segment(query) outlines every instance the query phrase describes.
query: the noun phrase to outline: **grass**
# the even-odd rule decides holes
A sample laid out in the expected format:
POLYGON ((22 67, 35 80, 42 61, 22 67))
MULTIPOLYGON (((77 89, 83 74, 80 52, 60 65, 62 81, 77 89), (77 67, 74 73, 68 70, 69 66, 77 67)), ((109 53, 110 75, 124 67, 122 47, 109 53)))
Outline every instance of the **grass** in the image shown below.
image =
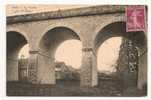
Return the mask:
POLYGON ((120 83, 120 81, 106 80, 101 80, 99 81, 99 85, 95 87, 91 88, 84 88, 80 87, 80 81, 72 80, 57 80, 57 83, 54 85, 34 85, 29 83, 23 82, 8 82, 7 85, 7 95, 10 96, 106 96, 104 97, 113 96, 142 96, 144 95, 142 91, 138 93, 138 90, 136 89, 130 89, 125 92, 125 90, 123 93, 122 86, 120 83))

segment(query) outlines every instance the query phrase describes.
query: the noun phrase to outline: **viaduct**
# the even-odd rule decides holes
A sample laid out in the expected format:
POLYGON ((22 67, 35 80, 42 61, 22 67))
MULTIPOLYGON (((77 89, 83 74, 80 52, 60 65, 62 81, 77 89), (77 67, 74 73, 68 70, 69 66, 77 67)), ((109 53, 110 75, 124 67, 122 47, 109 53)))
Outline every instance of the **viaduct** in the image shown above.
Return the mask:
MULTIPOLYGON (((143 89, 143 85, 147 83, 147 52, 145 52, 147 49, 147 26, 145 31, 126 32, 126 26, 125 7, 131 7, 126 5, 120 6, 115 6, 117 5, 111 6, 103 5, 101 6, 96 6, 81 8, 72 9, 55 11, 38 13, 22 15, 10 16, 7 17, 7 24, 6 28, 7 32, 7 81, 18 81, 18 54, 20 50, 25 44, 29 44, 30 52, 29 50, 30 56, 30 61, 28 70, 29 80, 31 82, 34 84, 55 84, 56 81, 55 76, 54 55, 58 47, 63 41, 71 39, 76 39, 82 42, 82 59, 81 72, 80 76, 81 78, 80 82, 81 86, 85 86, 92 87, 96 86, 98 81, 97 74, 97 51, 100 45, 105 41, 110 38, 115 37, 122 37, 127 38, 133 42, 134 42, 137 47, 140 54, 139 59, 139 63, 137 85, 138 89, 143 89)), ((135 6, 130 6, 133 7, 135 6)))

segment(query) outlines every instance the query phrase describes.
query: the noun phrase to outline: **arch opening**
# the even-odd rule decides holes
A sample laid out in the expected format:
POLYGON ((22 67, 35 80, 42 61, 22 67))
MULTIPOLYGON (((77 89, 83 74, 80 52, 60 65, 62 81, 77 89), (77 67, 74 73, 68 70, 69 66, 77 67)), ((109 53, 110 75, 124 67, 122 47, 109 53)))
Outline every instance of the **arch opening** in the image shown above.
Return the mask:
MULTIPOLYGON (((137 72, 132 74, 128 72, 128 70, 121 71, 121 73, 117 76, 122 76, 122 77, 121 80, 123 77, 123 83, 128 83, 125 81, 129 81, 130 79, 129 86, 127 86, 127 88, 133 85, 134 86, 133 82, 134 83, 138 83, 136 84, 135 85, 136 88, 139 83, 141 79, 142 82, 141 78, 139 81, 139 75, 142 75, 142 67, 144 67, 145 65, 142 66, 141 61, 140 63, 141 56, 140 56, 145 50, 146 52, 147 44, 147 40, 144 32, 142 31, 126 32, 126 26, 125 22, 115 22, 113 23, 112 23, 106 26, 102 29, 101 29, 96 36, 94 43, 95 47, 95 51, 98 52, 98 48, 105 43, 105 41, 111 38, 116 37, 122 37, 122 41, 126 40, 127 42, 128 43, 132 44, 134 45, 130 48, 133 48, 132 52, 133 51, 137 50, 135 51, 139 54, 135 56, 137 57, 135 58, 139 57, 138 58, 136 62, 138 62, 138 70, 137 72), (122 75, 121 74, 122 72, 122 75)), ((127 64, 126 66, 131 66, 131 64, 127 64)), ((118 59, 123 59, 121 58, 120 58, 120 53, 118 59)), ((121 67, 121 68, 125 65, 123 65, 119 67, 121 67)), ((145 60, 142 61, 145 63, 145 60)), ((127 46, 126 48, 128 48, 128 44, 127 46)), ((132 53, 131 51, 129 54, 132 53)), ((128 62, 130 61, 129 59, 128 62)), ((145 78, 145 75, 144 76, 145 78)))
MULTIPOLYGON (((71 79, 72 75, 71 76, 72 71, 77 71, 80 66, 80 63, 82 62, 76 62, 75 58, 76 60, 78 55, 81 56, 81 55, 78 54, 79 52, 80 54, 81 44, 82 46, 81 41, 79 35, 72 30, 68 28, 64 27, 57 27, 50 30, 46 33, 45 34, 40 41, 39 45, 39 49, 42 54, 43 52, 43 55, 46 55, 50 58, 44 61, 48 64, 47 65, 45 64, 45 69, 47 67, 51 68, 51 72, 50 69, 45 76, 50 77, 52 77, 48 79, 50 80, 55 80, 54 81, 57 79, 71 79), (74 52, 77 54, 73 54, 74 52), (61 75, 62 74, 64 75, 61 75), (70 77, 67 77, 68 76, 70 77), (53 76, 53 79, 52 78, 53 76), (60 78, 61 77, 63 78, 60 78)), ((44 56, 43 59, 45 59, 46 58, 44 56)), ((79 58, 77 59, 79 60, 82 58, 79 58)), ((38 77, 43 77, 42 75, 38 77)), ((39 69, 43 69, 42 67, 39 69)), ((40 73, 42 73, 41 71, 40 73)))
POLYGON ((19 68, 18 63, 19 57, 19 53, 21 49, 24 45, 28 44, 28 42, 26 38, 20 33, 12 31, 8 32, 7 33, 7 81, 18 81, 19 79, 19 68))
POLYGON ((97 55, 97 68, 99 73, 104 73, 109 74, 117 71, 116 67, 117 67, 116 63, 118 59, 119 55, 119 52, 122 39, 121 37, 115 37, 111 38, 107 40, 98 48, 97 55))
POLYGON ((73 39, 80 40, 80 37, 76 34, 78 33, 76 33, 72 30, 68 28, 64 27, 58 27, 54 28, 50 30, 46 33, 45 34, 41 39, 39 45, 39 47, 40 51, 45 53, 49 55, 53 58, 55 57, 55 54, 56 50, 61 43, 67 40, 73 39))
POLYGON ((65 62, 66 65, 70 66, 75 69, 80 69, 81 65, 82 51, 81 52, 82 46, 81 41, 72 39, 73 40, 68 40, 60 44, 57 50, 56 51, 55 56, 55 60, 59 62, 65 62))

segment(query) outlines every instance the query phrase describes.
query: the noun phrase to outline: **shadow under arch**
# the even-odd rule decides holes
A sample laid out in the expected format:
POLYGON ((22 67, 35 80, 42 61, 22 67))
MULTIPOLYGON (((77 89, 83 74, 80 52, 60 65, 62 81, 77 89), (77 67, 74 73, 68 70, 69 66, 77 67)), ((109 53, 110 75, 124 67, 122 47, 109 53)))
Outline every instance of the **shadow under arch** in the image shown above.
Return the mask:
POLYGON ((53 57, 54 59, 54 55, 56 50, 61 43, 67 40, 74 39, 81 41, 80 36, 75 32, 71 29, 66 27, 56 27, 52 29, 45 33, 41 39, 39 43, 39 47, 40 51, 45 52, 43 53, 47 53, 51 48, 51 55, 50 53, 51 57, 53 57))
MULTIPOLYGON (((127 39, 133 42, 134 44, 138 49, 139 56, 140 55, 145 54, 143 53, 147 51, 147 38, 144 31, 140 31, 126 32, 126 22, 116 22, 112 23, 108 25, 101 29, 97 35, 96 36, 94 42, 95 49, 94 49, 97 55, 98 49, 103 43, 105 41, 110 38, 115 37, 122 37, 127 39)), ((147 65, 146 67, 147 60, 146 62, 147 58, 147 55, 146 54, 142 57, 141 55, 139 58, 138 73, 137 87, 140 89, 144 84, 145 83, 147 82, 146 75, 147 77, 147 65), (139 84, 141 85, 138 86, 138 84, 139 84), (142 59, 145 58, 144 60, 142 59), (142 75, 144 76, 141 76, 142 75)))
POLYGON ((144 32, 142 31, 136 31, 130 32, 126 32, 126 23, 124 22, 115 22, 113 23, 112 23, 104 27, 104 28, 100 30, 98 34, 96 36, 94 42, 96 52, 98 48, 103 42, 112 37, 122 37, 126 38, 130 40, 141 50, 146 47, 143 46, 146 46, 147 42, 147 37, 146 37, 144 32))
POLYGON ((56 27, 52 29, 51 29, 44 34, 40 41, 38 47, 39 45, 39 55, 38 60, 39 58, 41 63, 39 63, 38 68, 39 73, 38 76, 38 81, 39 81, 43 84, 55 84, 55 55, 56 51, 60 44, 64 42, 65 41, 73 39, 81 41, 80 36, 75 32, 71 29, 66 27, 56 27), (43 64, 44 67, 43 68, 41 64, 43 64), (48 70, 47 71, 45 70, 44 69, 44 68, 48 70), (46 74, 43 74, 44 73, 46 74))
POLYGON ((28 41, 25 36, 24 37, 21 33, 14 31, 8 31, 7 34, 7 81, 16 81, 20 80, 17 78, 19 77, 18 74, 18 56, 21 48, 26 44, 28 44, 28 41))

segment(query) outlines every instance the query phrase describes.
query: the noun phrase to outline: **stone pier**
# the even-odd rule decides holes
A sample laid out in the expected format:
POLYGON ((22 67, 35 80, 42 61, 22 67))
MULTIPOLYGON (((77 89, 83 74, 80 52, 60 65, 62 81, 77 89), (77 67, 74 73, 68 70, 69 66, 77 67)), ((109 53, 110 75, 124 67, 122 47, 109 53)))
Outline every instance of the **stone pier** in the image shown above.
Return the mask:
POLYGON ((50 57, 38 51, 30 51, 30 56, 31 54, 30 59, 29 74, 30 79, 29 79, 32 83, 37 84, 55 84, 55 68, 54 64, 55 65, 53 60, 51 59, 50 58, 50 57))
POLYGON ((84 87, 93 87, 97 85, 98 84, 97 75, 97 70, 96 61, 96 57, 93 51, 93 48, 83 48, 82 51, 82 60, 81 75, 81 86, 84 87))

